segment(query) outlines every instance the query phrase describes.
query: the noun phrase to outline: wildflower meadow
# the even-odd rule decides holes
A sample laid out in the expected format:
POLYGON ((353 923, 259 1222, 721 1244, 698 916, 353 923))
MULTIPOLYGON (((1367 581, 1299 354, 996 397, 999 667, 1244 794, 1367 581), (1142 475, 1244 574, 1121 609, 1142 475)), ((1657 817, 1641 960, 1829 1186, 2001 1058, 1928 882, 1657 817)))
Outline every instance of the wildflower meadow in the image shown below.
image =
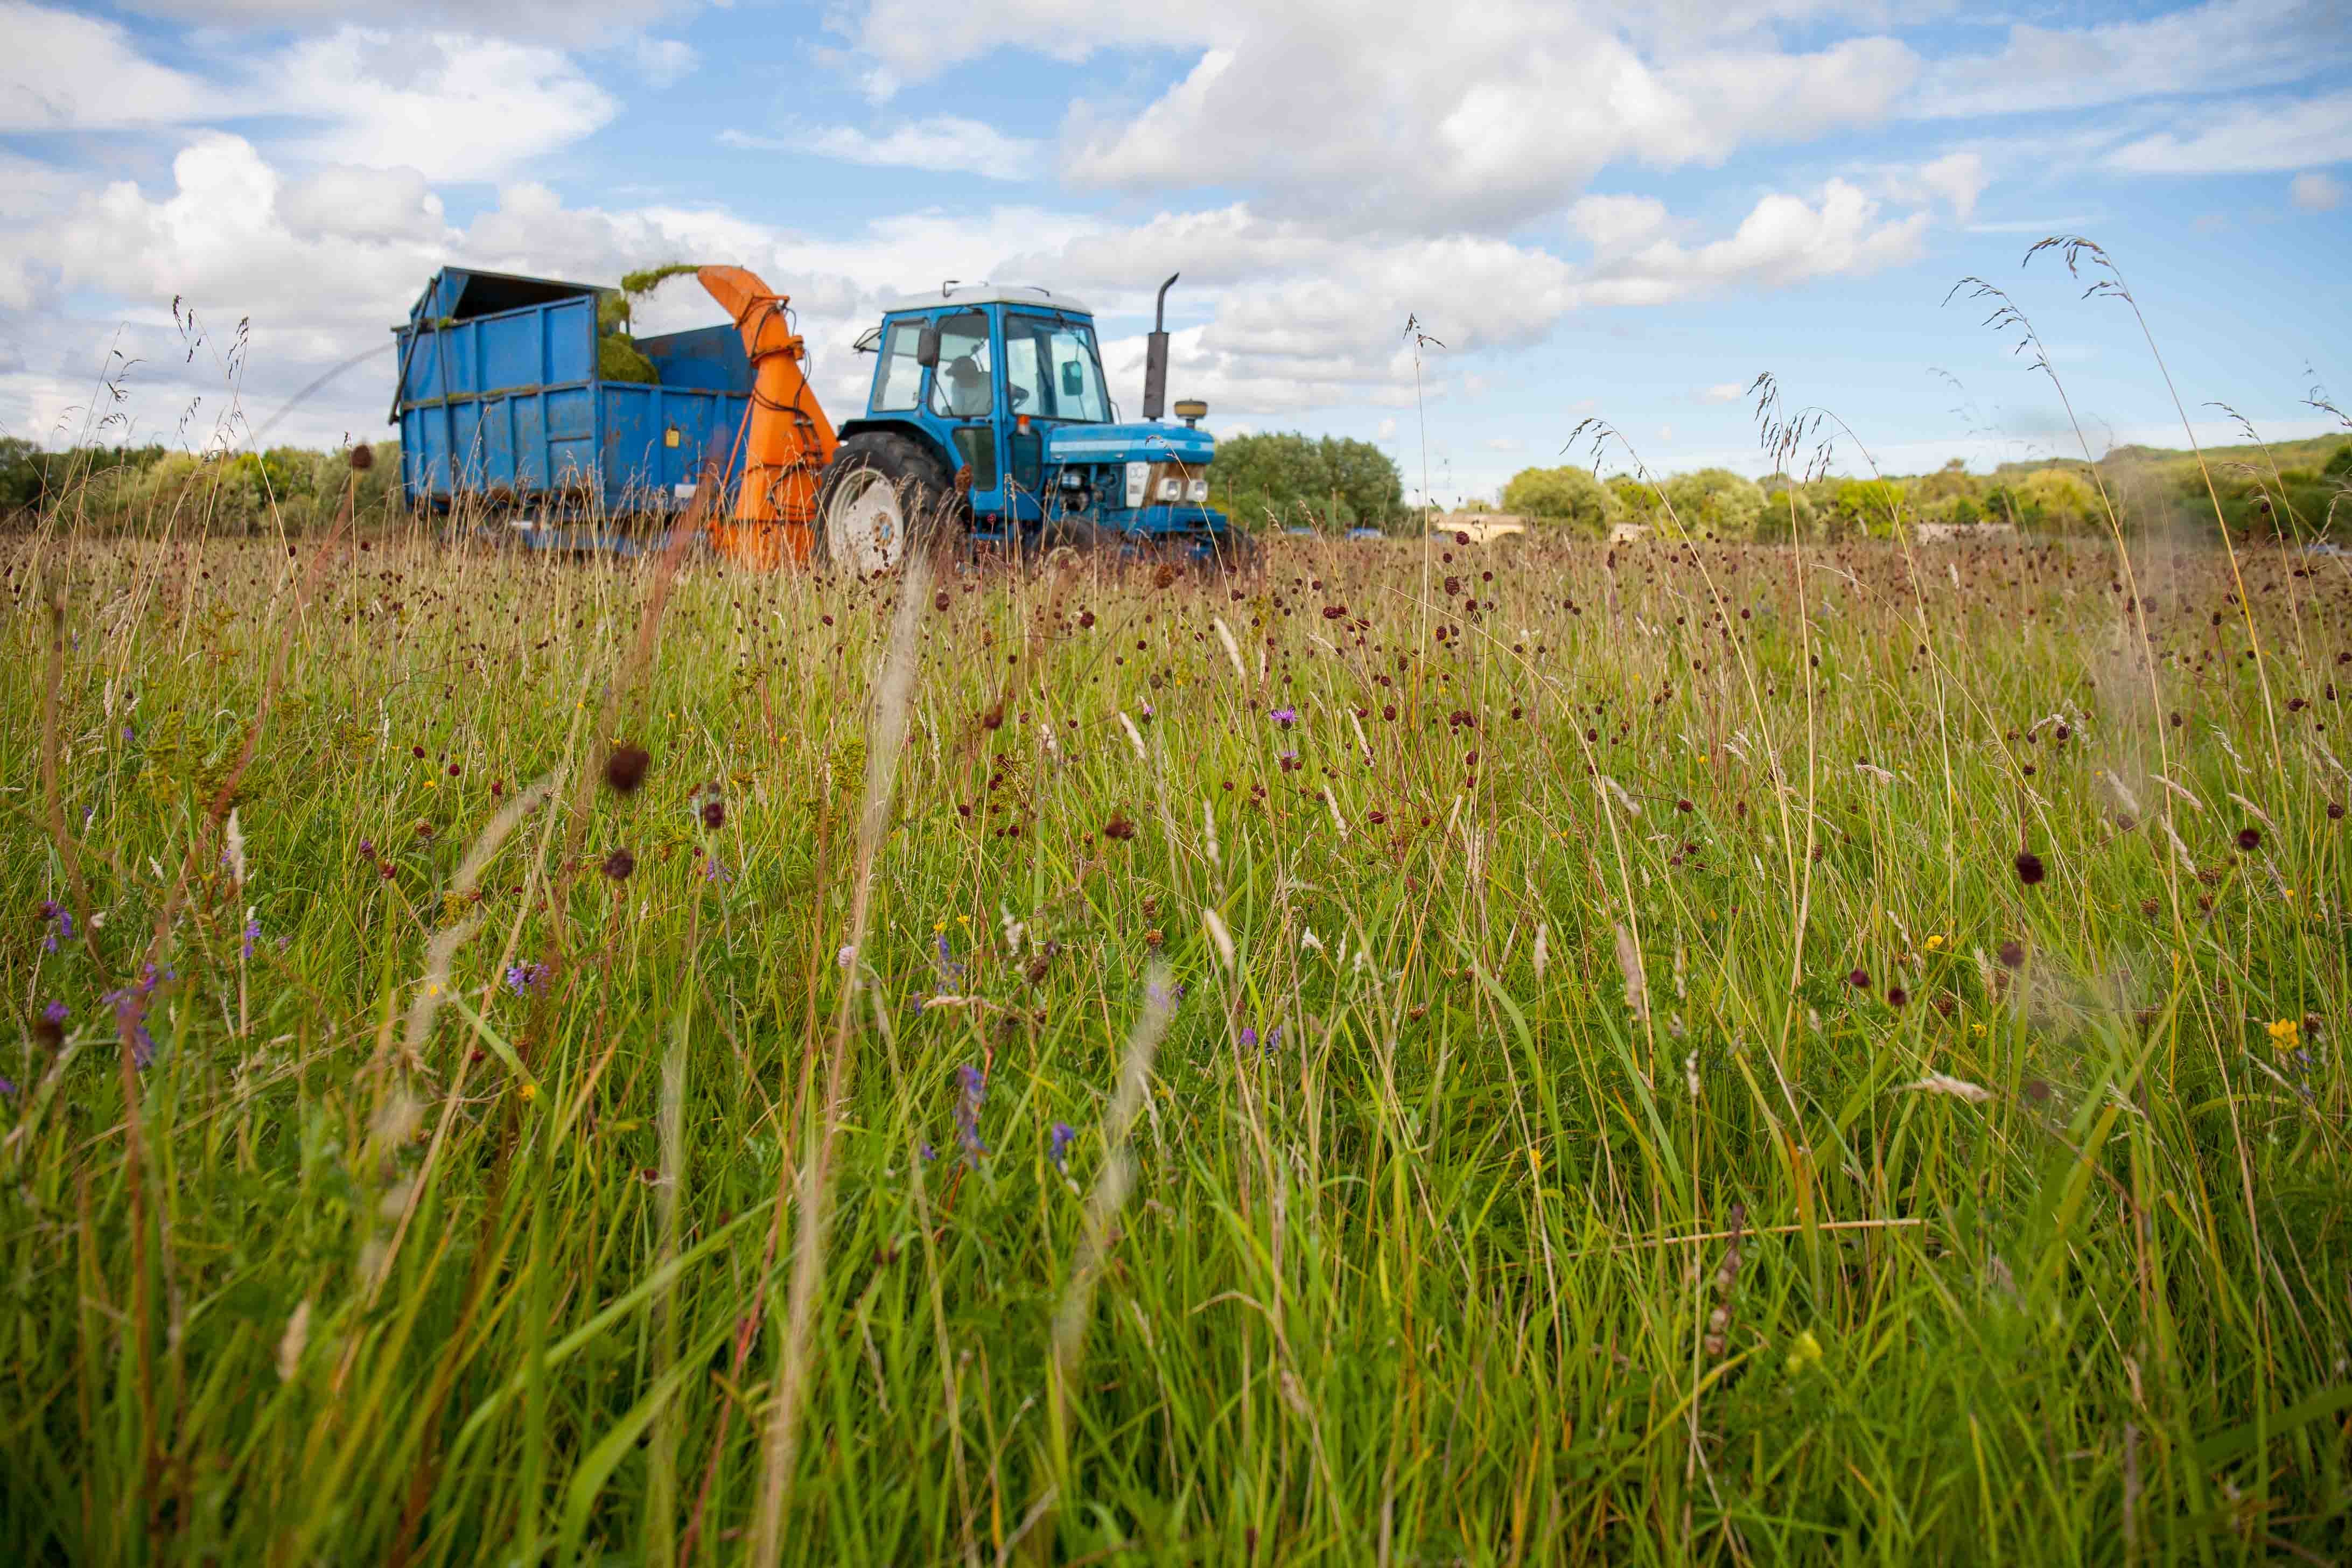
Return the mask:
POLYGON ((2347 1555, 2352 1315, 2345 1068, 2352 585, 2344 559, 2210 531, 1978 544, 1276 539, 1245 579, 1079 557, 1028 567, 923 560, 884 580, 739 572, 677 544, 625 561, 487 552, 350 501, 300 533, 84 535, 58 512, 0 542, 7 1038, 0 1046, 0 1557, 19 1563, 2326 1563, 2347 1555))

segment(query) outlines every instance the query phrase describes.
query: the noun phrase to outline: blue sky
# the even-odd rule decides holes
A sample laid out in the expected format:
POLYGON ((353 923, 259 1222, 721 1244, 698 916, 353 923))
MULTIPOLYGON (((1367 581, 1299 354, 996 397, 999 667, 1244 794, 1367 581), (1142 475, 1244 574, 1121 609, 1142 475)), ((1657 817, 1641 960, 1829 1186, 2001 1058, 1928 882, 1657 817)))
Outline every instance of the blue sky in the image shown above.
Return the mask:
MULTIPOLYGON (((1209 0, 1162 9, 1076 0, 876 0, 824 5, 521 0, 353 7, 289 0, 161 0, 89 9, 0 5, 0 431, 58 441, 110 408, 141 437, 189 443, 379 437, 391 372, 386 329, 446 261, 601 281, 668 260, 747 264, 793 298, 835 412, 861 404, 866 365, 847 346, 889 297, 953 278, 1041 282, 1098 308, 1116 395, 1135 398, 1150 291, 1176 269, 1174 394, 1205 396, 1220 430, 1297 428, 1380 440, 1443 501, 1494 491, 1518 467, 1552 462, 1580 419, 1607 418, 1654 468, 1761 465, 1743 391, 1759 372, 1840 416, 1890 470, 2079 449, 2052 387, 1948 290, 1971 273, 2010 288, 2041 332, 2091 441, 2179 444, 2182 424, 2135 317, 2025 249, 2044 233, 2088 234, 2123 268, 2200 439, 2230 437, 2224 402, 2281 437, 2329 427, 2302 399, 2316 385, 2352 394, 2352 37, 2337 0, 1963 9, 1926 0, 1664 0, 1638 6, 1507 0, 1454 9, 1400 0, 1209 0), (92 392, 115 351, 136 360, 117 397, 92 392), (204 326, 193 357, 170 310, 176 295, 204 326), (344 360, 372 354, 288 409, 292 395, 344 360), (1406 319, 1437 341, 1413 365, 1406 319)), ((657 326, 719 319, 685 279, 655 302, 657 326)))

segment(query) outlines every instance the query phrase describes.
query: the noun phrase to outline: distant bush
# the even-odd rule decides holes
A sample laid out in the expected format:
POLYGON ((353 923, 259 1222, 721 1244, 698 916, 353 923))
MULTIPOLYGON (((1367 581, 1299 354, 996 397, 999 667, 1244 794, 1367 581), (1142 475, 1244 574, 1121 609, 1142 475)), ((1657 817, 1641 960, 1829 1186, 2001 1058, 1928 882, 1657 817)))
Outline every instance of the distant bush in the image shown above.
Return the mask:
POLYGON ((1584 467, 1572 465, 1554 468, 1532 468, 1521 470, 1503 488, 1501 500, 1504 512, 1560 524, 1597 537, 1623 513, 1622 500, 1584 467))
POLYGON ((1301 522, 1333 527, 1381 526, 1404 517, 1402 477, 1392 459, 1374 445, 1358 440, 1290 433, 1242 436, 1220 439, 1211 474, 1214 499, 1238 523, 1249 527, 1301 522))

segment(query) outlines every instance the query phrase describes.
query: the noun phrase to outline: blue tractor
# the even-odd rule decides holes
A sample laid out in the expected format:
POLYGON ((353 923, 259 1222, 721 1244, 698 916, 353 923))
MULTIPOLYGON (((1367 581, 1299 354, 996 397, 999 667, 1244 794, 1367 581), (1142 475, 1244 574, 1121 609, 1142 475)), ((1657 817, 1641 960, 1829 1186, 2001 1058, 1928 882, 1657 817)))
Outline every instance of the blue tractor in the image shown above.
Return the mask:
POLYGON ((783 554, 863 574, 892 570, 912 548, 973 544, 1024 557, 1063 548, 1110 551, 1235 569, 1249 562, 1252 542, 1208 502, 1214 437, 1198 426, 1206 405, 1180 400, 1166 423, 1165 282, 1148 349, 1140 421, 1122 421, 1105 382, 1092 313, 1077 301, 1040 288, 949 283, 936 294, 898 300, 855 345, 876 359, 866 411, 833 430, 801 372, 805 349, 782 315, 783 300, 739 268, 703 268, 704 285, 733 310, 757 375, 731 538, 764 525, 782 528, 783 554))

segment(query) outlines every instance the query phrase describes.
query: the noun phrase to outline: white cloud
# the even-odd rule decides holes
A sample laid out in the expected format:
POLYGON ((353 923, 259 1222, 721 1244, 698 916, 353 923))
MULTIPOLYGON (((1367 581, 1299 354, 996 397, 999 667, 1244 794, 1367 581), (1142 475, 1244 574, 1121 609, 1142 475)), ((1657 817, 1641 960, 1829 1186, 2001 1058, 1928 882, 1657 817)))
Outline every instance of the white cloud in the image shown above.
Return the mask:
POLYGON ((1906 105, 1909 113, 1922 118, 1955 118, 2082 108, 2178 94, 2234 90, 2300 80, 2352 57, 2337 0, 2208 0, 2205 4, 2152 17, 2063 30, 2013 23, 2003 47, 1995 54, 1948 58, 1931 68, 1906 105))
POLYGON ((450 34, 398 37, 371 29, 345 27, 328 37, 299 40, 274 63, 270 101, 274 111, 315 119, 322 127, 298 144, 320 161, 378 166, 412 165, 432 179, 484 179, 585 136, 610 121, 619 106, 560 51, 538 46, 450 34))
POLYGON ((1488 437, 1483 444, 1486 449, 1501 453, 1516 452, 1520 449, 1521 443, 1511 437, 1488 437))
POLYGON ((1622 161, 1666 167, 1717 163, 1745 144, 1808 139, 1830 129, 1883 120, 1916 71, 1908 49, 1892 39, 1852 39, 1807 55, 1749 48, 1647 59, 1612 27, 1579 8, 1538 0, 1501 0, 1469 14, 1402 0, 1308 0, 1305 6, 1213 8, 1202 18, 1211 38, 1183 79, 1147 106, 1079 101, 1066 121, 1067 174, 1081 184, 1153 190, 1232 185, 1279 191, 1289 207, 1402 226, 1504 228, 1561 207, 1601 169, 1622 161))
POLYGON ((637 73, 652 87, 657 89, 669 88, 694 71, 699 62, 696 49, 683 41, 639 32, 632 36, 630 47, 637 73))
POLYGON ((1572 205, 1568 215, 1570 226, 1598 250, 1604 252, 1624 251, 1661 232, 1666 225, 1669 212, 1663 202, 1649 196, 1597 195, 1582 197, 1572 205))
POLYGON ((421 173, 414 168, 383 169, 341 165, 320 170, 284 188, 276 199, 278 215, 292 236, 349 238, 368 240, 433 239, 444 230, 444 208, 440 198, 431 191, 421 173))
POLYGON ((152 128, 241 121, 292 121, 295 148, 320 163, 383 167, 406 166, 435 179, 491 178, 525 160, 578 141, 612 119, 618 105, 564 54, 550 47, 462 33, 406 34, 352 26, 297 37, 278 48, 220 62, 205 79, 149 60, 121 26, 10 0, 0 0, 0 21, 12 45, 0 65, 0 131, 24 132, 152 128))
MULTIPOLYGON (((1948 8, 1936 4, 1773 0, 1719 7, 1676 0, 1606 6, 1573 0, 1494 0, 1467 13, 1407 0, 1202 0, 1180 8, 1108 7, 1087 0, 876 0, 843 22, 886 94, 1006 46, 1076 62, 1110 49, 1182 66, 1165 90, 1119 97, 1119 72, 1096 72, 1064 123, 1065 171, 1076 183, 1126 190, 1238 189, 1281 199, 1285 212, 1419 232, 1510 231, 1563 208, 1603 168, 1712 166, 1739 150, 1906 118, 2011 114, 2286 84, 2352 60, 2338 0, 2212 0, 2163 16, 2067 28, 2013 25, 1993 51, 1924 63, 1899 37, 1838 34, 1924 19, 1948 8)), ((1897 199, 1939 202, 1966 222, 1990 178, 1983 156, 1964 150, 1906 171, 1897 199)))
POLYGON ((187 122, 218 108, 219 98, 200 79, 144 59, 122 26, 81 16, 10 0, 0 0, 0 30, 9 42, 0 56, 0 132, 19 132, 131 128, 187 122))
MULTIPOLYGON (((1582 231, 1608 241, 1582 266, 1538 248, 1470 235, 1387 238, 1259 215, 1244 204, 1205 214, 1164 215, 1134 227, 1092 229, 1055 249, 1034 249, 1007 260, 995 275, 1069 287, 1115 312, 1148 310, 1150 287, 1172 270, 1185 279, 1171 303, 1184 313, 1213 312, 1213 319, 1173 333, 1171 363, 1223 406, 1287 411, 1349 402, 1404 403, 1412 399, 1412 363, 1401 333, 1409 315, 1444 346, 1424 357, 1424 375, 1447 394, 1471 395, 1475 371, 1453 368, 1469 354, 1538 344, 1569 313, 1592 306, 1663 304, 1722 292, 1781 288, 1824 277, 1859 275, 1916 258, 1925 232, 1925 215, 1891 218, 1858 187, 1833 181, 1811 200, 1779 194, 1762 198, 1729 237, 1687 245, 1664 206, 1599 198, 1577 214, 1582 231)), ((1141 339, 1130 345, 1139 368, 1141 339)))
POLYGON ((1722 383, 1706 387, 1696 394, 1697 402, 1711 405, 1733 404, 1741 400, 1745 388, 1738 383, 1722 383))
POLYGON ((2295 176, 2290 184, 2290 200, 2298 210, 2308 212, 2332 212, 2343 204, 2346 193, 2342 184, 2325 173, 2307 172, 2295 176))
POLYGON ((329 30, 357 20, 385 26, 443 26, 472 34, 574 45, 604 44, 658 20, 688 15, 699 8, 692 0, 406 0, 353 4, 349 0, 130 0, 127 10, 203 26, 304 31, 329 30))
POLYGON ((968 173, 1003 181, 1030 180, 1050 171, 1038 142, 1005 134, 982 122, 960 117, 943 116, 899 124, 879 135, 851 127, 802 127, 771 137, 730 130, 719 132, 719 142, 731 147, 826 157, 866 165, 906 167, 940 173, 968 173))
POLYGON ((1966 232, 1978 235, 2030 233, 2039 235, 2063 234, 2082 231, 2091 226, 2098 215, 2078 214, 2054 218, 2011 219, 1973 223, 1966 225, 1966 232))
POLYGON ((2128 173, 2187 174, 2275 172, 2352 159, 2352 90, 2322 97, 2285 101, 2270 97, 2226 105, 2198 117, 2186 135, 2168 131, 2137 139, 2113 151, 2105 161, 2108 167, 2128 173))
POLYGON ((1976 152, 1965 151, 1949 153, 1895 174, 1889 182, 1889 194, 1905 200, 1937 199, 1945 204, 1957 220, 1966 223, 1973 216, 1979 196, 1991 182, 1981 155, 1976 152))

